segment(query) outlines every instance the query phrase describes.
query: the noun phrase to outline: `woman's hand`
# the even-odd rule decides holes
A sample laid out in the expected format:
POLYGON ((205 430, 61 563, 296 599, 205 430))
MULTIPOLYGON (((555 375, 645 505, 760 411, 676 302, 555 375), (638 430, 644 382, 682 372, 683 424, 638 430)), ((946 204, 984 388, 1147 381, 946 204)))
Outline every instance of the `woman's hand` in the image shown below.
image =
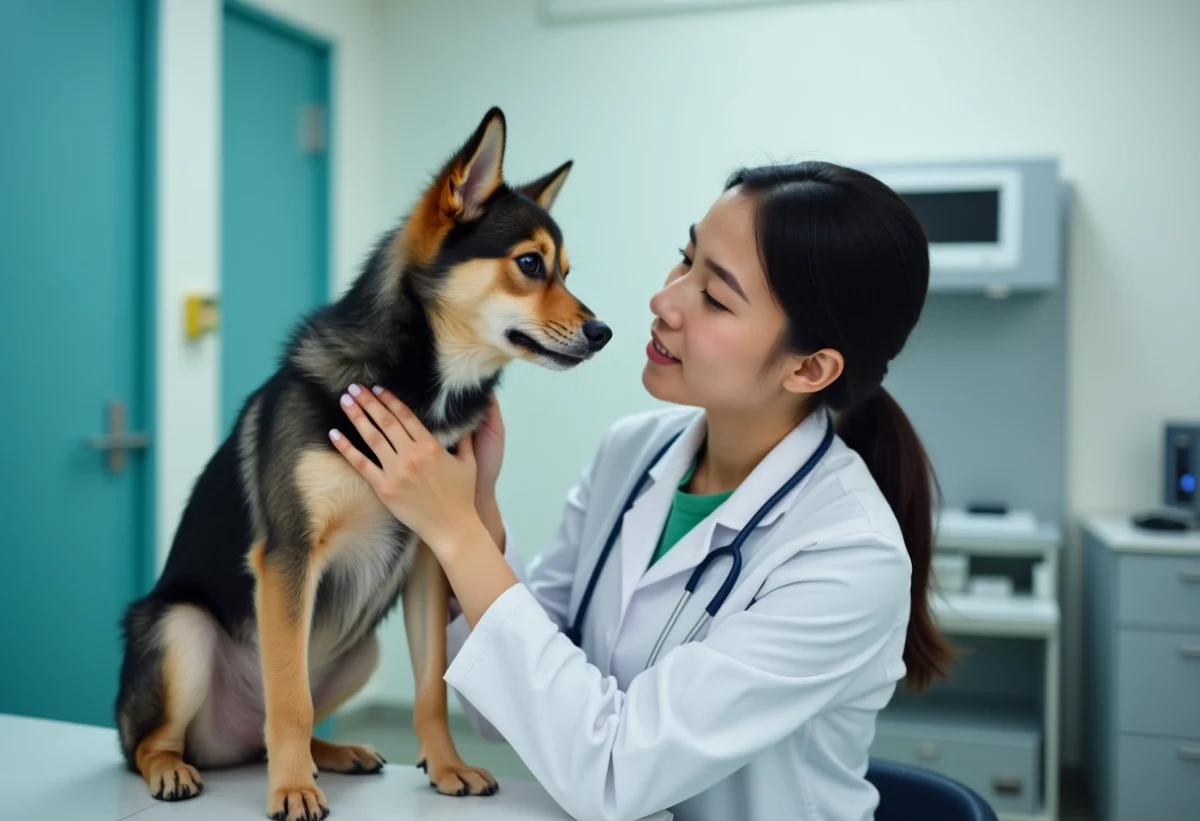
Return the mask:
MULTIPOLYGON (((488 607, 508 588, 520 582, 494 545, 480 550, 493 539, 474 507, 477 484, 477 467, 472 438, 469 434, 459 441, 456 455, 448 453, 412 412, 389 391, 376 388, 370 393, 353 384, 341 401, 345 412, 381 464, 377 466, 335 429, 329 435, 338 451, 365 478, 388 509, 418 535, 434 553, 445 572, 469 625, 474 627, 488 607)), ((488 464, 498 474, 499 460, 488 464)), ((490 450, 489 459, 501 451, 490 450)))
POLYGON ((369 391, 352 384, 341 400, 344 411, 379 461, 379 467, 360 452, 336 428, 329 433, 334 446, 369 483, 389 511, 410 528, 436 553, 439 546, 452 540, 455 531, 479 522, 474 505, 477 471, 471 436, 464 436, 457 444, 457 454, 450 454, 425 427, 413 412, 390 392, 379 388, 369 391))

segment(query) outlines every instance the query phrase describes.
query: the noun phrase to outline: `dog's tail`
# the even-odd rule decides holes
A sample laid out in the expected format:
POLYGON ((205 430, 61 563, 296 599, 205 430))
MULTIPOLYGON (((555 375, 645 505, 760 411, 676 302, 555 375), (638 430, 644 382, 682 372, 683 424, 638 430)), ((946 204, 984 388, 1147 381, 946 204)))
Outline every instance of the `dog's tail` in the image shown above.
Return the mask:
POLYGON ((138 746, 144 738, 163 722, 165 710, 162 671, 163 652, 159 638, 159 625, 168 606, 151 596, 134 602, 126 610, 122 623, 124 650, 118 693, 115 705, 115 715, 121 751, 127 766, 133 772, 139 772, 135 755, 138 746))

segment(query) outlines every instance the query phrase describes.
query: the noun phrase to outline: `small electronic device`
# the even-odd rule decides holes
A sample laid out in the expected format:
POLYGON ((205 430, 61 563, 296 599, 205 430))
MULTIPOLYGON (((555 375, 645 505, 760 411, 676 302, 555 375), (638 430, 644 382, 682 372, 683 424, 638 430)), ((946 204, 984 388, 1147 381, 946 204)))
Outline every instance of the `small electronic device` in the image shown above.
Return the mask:
POLYGON ((1163 503, 1168 507, 1200 516, 1200 496, 1197 492, 1197 477, 1200 459, 1200 422, 1168 422, 1164 428, 1164 456, 1163 503))
POLYGON ((1187 518, 1180 514, 1174 514, 1168 511, 1156 511, 1137 514, 1132 518, 1134 526, 1144 530, 1167 531, 1185 531, 1189 529, 1190 524, 1187 518))
POLYGON ((1006 515, 1009 511, 1008 505, 1005 502, 980 500, 971 502, 967 505, 966 509, 968 514, 977 515, 990 515, 1001 516, 1006 515))
POLYGON ((1162 508, 1138 512, 1130 519, 1136 528, 1149 531, 1170 532, 1188 531, 1200 525, 1200 494, 1197 490, 1197 475, 1200 470, 1200 422, 1173 421, 1164 425, 1163 440, 1162 508))

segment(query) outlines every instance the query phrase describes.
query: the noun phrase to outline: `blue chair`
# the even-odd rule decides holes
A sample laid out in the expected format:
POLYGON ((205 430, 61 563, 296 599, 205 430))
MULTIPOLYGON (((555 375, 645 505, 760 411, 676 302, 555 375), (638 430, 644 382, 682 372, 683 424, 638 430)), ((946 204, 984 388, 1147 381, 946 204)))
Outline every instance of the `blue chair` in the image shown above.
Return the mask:
POLYGON ((962 784, 942 774, 923 768, 872 758, 865 777, 873 784, 880 794, 880 803, 875 815, 875 821, 998 821, 995 812, 979 794, 962 784))

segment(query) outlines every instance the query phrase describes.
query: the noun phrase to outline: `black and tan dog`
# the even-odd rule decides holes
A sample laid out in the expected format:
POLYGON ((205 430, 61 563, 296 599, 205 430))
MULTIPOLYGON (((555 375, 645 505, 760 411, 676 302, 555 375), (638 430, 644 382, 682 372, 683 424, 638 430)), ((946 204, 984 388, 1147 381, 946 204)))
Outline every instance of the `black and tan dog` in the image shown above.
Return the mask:
POLYGON ((434 557, 381 504, 370 487, 330 444, 327 431, 337 426, 366 454, 372 453, 343 415, 337 400, 350 384, 387 386, 448 446, 481 421, 502 368, 517 357, 557 370, 575 366, 603 347, 612 333, 564 286, 569 267, 559 228, 548 212, 570 169, 570 163, 523 187, 509 187, 502 175, 506 130, 503 113, 493 108, 458 152, 445 164, 403 223, 379 242, 357 281, 340 300, 303 320, 288 343, 278 371, 246 400, 233 430, 201 473, 180 521, 166 565, 152 592, 129 607, 124 621, 125 651, 115 715, 124 757, 156 797, 174 801, 201 793, 199 769, 230 766, 267 756, 268 772, 267 815, 277 819, 323 819, 330 811, 315 781, 317 770, 351 773, 378 772, 384 762, 370 747, 336 745, 313 737, 313 727, 363 686, 377 664, 377 625, 401 599, 416 678, 415 726, 422 764, 440 793, 490 795, 497 787, 490 773, 465 765, 455 750, 446 721, 445 642, 449 587, 434 557))

